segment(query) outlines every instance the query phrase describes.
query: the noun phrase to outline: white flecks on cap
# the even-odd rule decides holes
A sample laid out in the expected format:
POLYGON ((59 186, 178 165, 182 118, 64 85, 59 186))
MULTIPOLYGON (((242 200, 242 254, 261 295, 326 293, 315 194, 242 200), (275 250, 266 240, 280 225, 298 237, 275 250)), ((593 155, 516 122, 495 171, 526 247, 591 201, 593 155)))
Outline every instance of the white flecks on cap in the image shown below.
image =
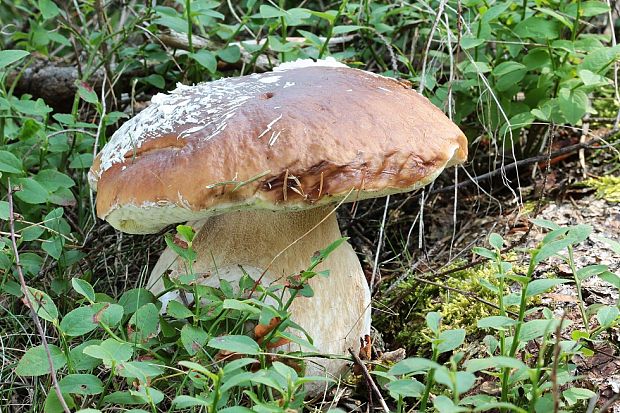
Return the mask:
POLYGON ((273 71, 276 72, 309 67, 349 67, 344 64, 339 62, 332 57, 328 57, 324 59, 315 60, 311 59, 300 59, 290 62, 281 63, 281 64, 273 68, 273 71))

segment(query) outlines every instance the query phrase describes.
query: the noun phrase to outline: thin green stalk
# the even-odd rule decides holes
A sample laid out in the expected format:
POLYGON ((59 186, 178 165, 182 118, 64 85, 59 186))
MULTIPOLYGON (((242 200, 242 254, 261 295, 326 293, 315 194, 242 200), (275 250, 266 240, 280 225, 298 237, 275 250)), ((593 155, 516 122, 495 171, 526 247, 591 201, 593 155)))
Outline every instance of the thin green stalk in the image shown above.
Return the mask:
POLYGON ((527 300, 527 287, 531 278, 535 268, 534 259, 538 251, 535 251, 530 260, 527 274, 528 282, 522 286, 520 304, 518 322, 516 326, 512 344, 509 355, 510 357, 514 357, 518 348, 519 342, 519 337, 522 326, 524 323, 527 300))
MULTIPOLYGON (((428 400, 430 396, 430 392, 434 381, 435 368, 428 371, 424 393, 420 403, 420 407, 419 412, 426 412, 427 408, 428 400)), ((436 346, 433 350, 432 361, 436 362, 438 357, 438 352, 436 346)))
POLYGON ((573 246, 569 244, 568 249, 568 255, 569 265, 571 269, 577 290, 578 298, 579 300, 578 305, 585 329, 588 334, 590 334, 589 324, 587 316, 583 298, 581 285, 581 281, 577 275, 577 270, 575 266, 573 251, 573 246))
POLYGON ((192 53, 194 52, 192 34, 193 24, 192 26, 191 11, 191 0, 186 0, 185 3, 185 7, 187 18, 187 31, 188 47, 190 52, 192 53))

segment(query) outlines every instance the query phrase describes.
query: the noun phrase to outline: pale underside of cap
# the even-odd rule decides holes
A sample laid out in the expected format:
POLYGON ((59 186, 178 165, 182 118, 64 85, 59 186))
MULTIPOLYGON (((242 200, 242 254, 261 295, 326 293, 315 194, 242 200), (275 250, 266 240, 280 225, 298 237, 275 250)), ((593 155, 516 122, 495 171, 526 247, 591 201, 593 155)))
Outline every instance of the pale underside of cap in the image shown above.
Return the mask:
POLYGON ((155 95, 149 107, 127 122, 114 134, 95 160, 89 175, 90 182, 97 191, 97 214, 122 231, 133 233, 153 233, 168 225, 238 210, 257 208, 276 211, 304 209, 344 200, 353 201, 416 189, 435 179, 445 167, 466 161, 467 141, 460 129, 426 99, 401 82, 365 71, 349 68, 333 60, 314 62, 303 61, 284 64, 272 72, 179 87, 168 95, 155 95))

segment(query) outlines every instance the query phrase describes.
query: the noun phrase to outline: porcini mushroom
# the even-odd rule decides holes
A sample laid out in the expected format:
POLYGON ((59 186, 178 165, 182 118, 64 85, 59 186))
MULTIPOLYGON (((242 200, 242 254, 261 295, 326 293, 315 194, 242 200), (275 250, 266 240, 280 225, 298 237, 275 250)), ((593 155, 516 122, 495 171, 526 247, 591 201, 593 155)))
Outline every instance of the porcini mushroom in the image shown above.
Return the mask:
MULTIPOLYGON (((118 129, 96 158, 88 177, 97 191, 97 214, 117 229, 131 233, 155 233, 170 224, 190 221, 198 231, 193 247, 199 256, 193 266, 196 273, 212 274, 205 282, 218 286, 218 277, 233 281, 242 275, 239 265, 255 280, 268 267, 263 283, 284 282, 286 277, 306 268, 313 254, 341 237, 335 214, 330 214, 334 204, 414 190, 434 180, 444 168, 465 161, 468 143, 462 132, 441 111, 403 82, 349 67, 330 59, 319 61, 303 60, 284 64, 267 73, 178 87, 173 93, 155 95, 150 106, 118 129)), ((316 277, 309 281, 315 296, 296 299, 291 309, 292 319, 309 333, 320 352, 345 355, 350 347, 358 351, 361 337, 370 332, 370 293, 359 260, 348 242, 336 249, 321 266, 331 271, 329 277, 316 277)), ((179 274, 183 266, 174 262, 174 254, 167 250, 151 274, 150 287, 155 293, 162 291, 161 274, 168 268, 179 274)), ((323 373, 338 375, 346 365, 342 360, 322 360, 323 373)))

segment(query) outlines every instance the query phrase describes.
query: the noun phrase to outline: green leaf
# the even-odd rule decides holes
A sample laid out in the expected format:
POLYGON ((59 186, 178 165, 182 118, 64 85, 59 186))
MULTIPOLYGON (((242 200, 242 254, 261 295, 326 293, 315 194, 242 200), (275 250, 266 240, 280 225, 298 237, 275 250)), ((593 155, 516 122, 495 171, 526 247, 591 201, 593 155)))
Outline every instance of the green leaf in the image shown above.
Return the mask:
POLYGON ((426 316, 426 325, 430 328, 433 333, 438 334, 439 332, 440 325, 441 321, 441 314, 438 312, 429 312, 426 316))
POLYGON ((33 178, 50 192, 54 192, 60 188, 70 188, 75 186, 75 181, 67 175, 60 172, 54 169, 46 169, 41 171, 33 178))
POLYGON ((83 154, 78 154, 72 157, 69 167, 73 169, 86 169, 91 167, 93 162, 93 157, 92 153, 81 153, 83 154))
POLYGON ((53 301, 48 294, 40 290, 35 289, 31 287, 28 287, 28 297, 37 315, 44 320, 52 322, 56 322, 59 314, 56 306, 53 301))
POLYGON ((390 394, 394 399, 398 399, 398 396, 407 397, 412 397, 419 398, 423 394, 425 387, 422 383, 417 380, 412 378, 402 379, 393 381, 387 384, 386 387, 390 394))
POLYGON ((44 226, 56 233, 66 235, 70 234, 71 228, 69 225, 62 217, 64 214, 63 208, 55 208, 46 215, 43 220, 44 226))
POLYGON ((71 374, 62 378, 59 382, 62 393, 67 393, 85 395, 91 395, 103 393, 103 383, 99 378, 91 374, 71 374))
POLYGON ((9 203, 6 201, 0 201, 0 220, 9 220, 10 211, 9 208, 9 203))
MULTIPOLYGON (((48 392, 43 409, 43 413, 64 413, 64 409, 59 400, 56 393, 53 388, 48 392)), ((63 394, 62 396, 65 402, 70 409, 76 408, 75 402, 70 394, 63 394)))
POLYGON ((620 315, 620 311, 617 307, 607 306, 602 306, 597 312, 596 317, 598 321, 600 326, 605 328, 611 326, 616 320, 620 315))
POLYGON ((489 236, 489 244, 495 248, 496 249, 500 250, 503 248, 504 242, 503 238, 499 234, 495 233, 491 233, 489 236))
POLYGON ((0 171, 5 172, 12 173, 16 173, 18 174, 23 172, 23 166, 21 160, 16 157, 15 155, 10 152, 4 150, 0 150, 0 171))
POLYGON ((455 405, 453 401, 446 396, 441 395, 436 397, 433 401, 433 406, 441 413, 456 413, 465 412, 469 410, 465 408, 455 405))
MULTIPOLYGON (((198 397, 194 397, 186 395, 178 395, 172 402, 173 406, 177 409, 183 409, 197 406, 201 406, 208 407, 212 404, 207 400, 198 397)), ((218 412, 222 412, 222 410, 218 410, 218 412)), ((251 413, 253 411, 248 409, 251 413)))
POLYGON ((99 344, 86 346, 83 350, 83 353, 94 358, 101 359, 108 367, 113 363, 116 364, 127 361, 133 356, 133 347, 128 343, 118 341, 114 339, 107 339, 99 344))
POLYGON ((141 343, 144 343, 157 335, 159 320, 159 309, 152 303, 148 303, 141 307, 133 314, 128 323, 128 324, 134 331, 128 335, 131 341, 136 340, 141 343))
POLYGON ((476 378, 474 374, 470 372, 465 372, 461 371, 455 372, 451 372, 445 368, 437 369, 434 379, 439 383, 444 385, 459 394, 461 394, 471 389, 475 382, 476 378), (455 375, 454 380, 457 384, 453 384, 451 375, 453 374, 455 375))
POLYGON ((517 322, 517 321, 505 316, 490 316, 478 320, 477 325, 478 328, 490 328, 498 330, 505 330, 509 327, 514 326, 517 322))
POLYGON ((569 123, 573 125, 580 121, 582 117, 586 114, 589 104, 589 99, 586 93, 580 89, 571 90, 567 88, 562 88, 559 93, 558 98, 560 110, 569 123))
POLYGON ((429 370, 438 368, 441 366, 439 364, 431 360, 423 358, 417 358, 408 358, 401 361, 394 365, 388 372, 389 374, 394 375, 400 375, 429 370))
POLYGON ((60 12, 60 10, 56 4, 51 0, 38 0, 38 7, 41 12, 42 16, 45 20, 53 18, 57 16, 60 12))
POLYGON ((483 257, 493 260, 497 259, 497 255, 496 252, 483 247, 474 247, 473 249, 472 247, 472 252, 483 257))
POLYGON ((141 79, 145 82, 162 90, 165 86, 165 80, 162 75, 156 74, 152 74, 141 79))
POLYGON ((212 348, 250 355, 259 354, 261 350, 258 344, 254 340, 249 337, 241 335, 229 335, 212 338, 207 345, 212 348))
POLYGON ((118 302, 123 308, 125 314, 132 314, 136 311, 141 307, 148 303, 154 303, 156 300, 153 294, 149 290, 142 288, 137 288, 135 289, 131 289, 122 294, 118 302))
POLYGON ((471 359, 466 362, 465 363, 466 370, 470 372, 475 372, 483 370, 496 369, 508 368, 517 370, 526 369, 527 367, 523 362, 515 358, 508 357, 504 356, 496 356, 480 359, 471 359))
POLYGON ((286 12, 278 8, 268 5, 261 5, 257 17, 269 19, 268 18, 284 17, 286 16, 286 12))
POLYGON ((579 400, 586 400, 591 398, 597 395, 592 391, 587 389, 581 388, 572 387, 562 392, 564 398, 568 404, 570 406, 574 405, 579 400))
POLYGON ((185 319, 194 316, 194 313, 183 304, 177 301, 173 300, 168 303, 166 309, 166 313, 172 317, 178 319, 185 319))
POLYGON ((2 50, 0 53, 0 69, 1 69, 25 57, 29 55, 30 53, 24 50, 2 50))
POLYGON ((197 62, 211 73, 215 73, 217 69, 217 61, 214 55, 209 51, 203 49, 193 53, 189 53, 188 56, 197 62))
MULTIPOLYGON (((47 355, 42 344, 27 350, 20 360, 15 370, 15 374, 22 376, 40 376, 50 373, 50 367, 47 355)), ((66 359, 65 355, 59 347, 54 345, 48 345, 53 365, 55 371, 63 367, 66 363, 66 359)))
POLYGON ((520 63, 511 61, 501 63, 493 69, 492 73, 496 80, 496 90, 503 91, 507 90, 516 84, 524 78, 527 71, 526 66, 520 63))
POLYGON ((233 45, 217 51, 217 56, 222 60, 228 63, 235 63, 240 60, 241 54, 240 49, 237 45, 233 45))
POLYGON ((90 85, 84 82, 76 81, 76 83, 78 94, 82 99, 88 103, 93 104, 99 104, 99 98, 97 94, 90 85))
POLYGON ((339 35, 356 31, 358 31, 363 28, 364 28, 364 26, 354 25, 339 25, 333 27, 333 32, 332 30, 333 35, 339 35))
POLYGON ((88 371, 93 369, 101 364, 101 360, 97 358, 92 357, 88 355, 84 354, 83 350, 87 347, 93 345, 97 345, 101 343, 101 340, 88 340, 71 349, 69 352, 69 358, 73 367, 77 371, 88 371))
MULTIPOLYGON (((526 342, 540 337, 546 334, 554 333, 557 329, 559 324, 559 320, 551 319, 553 320, 540 319, 532 320, 525 323, 523 325, 520 332, 519 339, 520 342, 526 342)), ((564 327, 571 323, 565 321, 562 327, 564 327)))
POLYGON ((571 282, 570 280, 562 279, 539 279, 530 282, 527 287, 526 292, 526 297, 532 297, 540 294, 550 289, 555 286, 565 283, 571 282))
POLYGON ((203 349, 205 344, 209 338, 209 335, 203 330, 201 328, 195 327, 189 324, 185 324, 181 330, 180 338, 183 345, 186 350, 190 355, 194 355, 203 349))
POLYGON ((131 361, 129 362, 123 362, 118 364, 117 368, 117 372, 121 377, 138 379, 142 383, 148 383, 150 378, 159 376, 164 372, 163 368, 159 365, 152 362, 131 361))
POLYGON ((451 351, 455 349, 461 345, 464 341, 466 334, 465 329, 456 329, 452 330, 447 330, 440 333, 438 340, 439 340, 439 344, 437 345, 437 349, 440 354, 446 352, 451 351))
POLYGON ((78 293, 86 298, 91 302, 91 303, 95 301, 95 295, 94 288, 85 280, 77 278, 73 278, 71 281, 73 289, 78 293))
POLYGON ((60 329, 68 336, 75 337, 83 335, 97 328, 98 324, 95 320, 95 312, 92 307, 88 306, 83 307, 79 307, 71 311, 63 317, 60 323, 60 329))
POLYGON ((579 70, 578 73, 580 78, 585 86, 592 87, 604 86, 609 84, 610 80, 603 76, 594 73, 589 70, 579 70))
MULTIPOLYGON (((610 10, 608 5, 601 1, 594 1, 585 1, 581 2, 581 16, 586 17, 591 17, 606 13, 610 10)), ((575 3, 569 5, 566 9, 566 13, 574 16, 576 13, 577 4, 575 3)))
POLYGON ((593 276, 601 274, 608 270, 608 265, 590 265, 579 269, 576 271, 575 275, 578 279, 582 281, 593 276))
POLYGON ((48 199, 49 195, 48 191, 40 184, 32 178, 20 178, 19 182, 21 189, 14 194, 19 199, 27 203, 32 204, 39 204, 46 203, 48 199))
POLYGON ((477 38, 472 36, 473 35, 466 35, 461 38, 461 47, 465 50, 471 49, 479 46, 486 42, 485 41, 484 39, 477 38))
POLYGON ((558 38, 560 33, 560 29, 558 21, 548 20, 543 17, 533 16, 521 21, 514 27, 514 32, 517 36, 530 38, 539 41, 541 38, 549 40, 558 38))

